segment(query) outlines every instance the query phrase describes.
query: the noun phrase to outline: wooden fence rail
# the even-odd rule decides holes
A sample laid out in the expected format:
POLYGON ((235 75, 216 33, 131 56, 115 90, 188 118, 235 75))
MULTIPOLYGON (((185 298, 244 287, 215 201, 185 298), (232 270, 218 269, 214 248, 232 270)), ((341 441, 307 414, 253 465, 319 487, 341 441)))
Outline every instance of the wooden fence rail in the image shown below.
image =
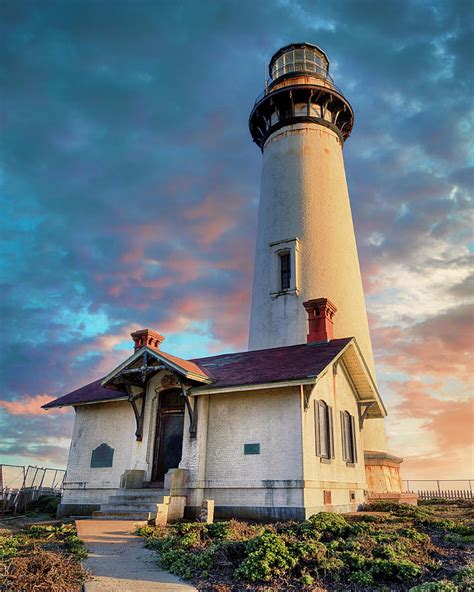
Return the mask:
POLYGON ((474 492, 469 490, 428 490, 426 491, 417 491, 419 499, 444 499, 449 500, 466 499, 474 499, 474 492))

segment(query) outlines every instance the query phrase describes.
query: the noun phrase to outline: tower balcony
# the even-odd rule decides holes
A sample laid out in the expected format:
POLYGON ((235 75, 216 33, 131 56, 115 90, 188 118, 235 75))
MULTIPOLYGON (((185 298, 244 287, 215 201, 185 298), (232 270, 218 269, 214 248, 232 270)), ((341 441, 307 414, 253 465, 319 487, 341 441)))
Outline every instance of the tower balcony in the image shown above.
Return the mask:
POLYGON ((349 136, 352 130, 354 117, 352 107, 334 83, 329 73, 329 61, 324 51, 315 45, 304 43, 287 45, 280 49, 272 58, 269 65, 269 78, 266 82, 264 91, 258 96, 249 118, 249 127, 253 139, 262 150, 267 139, 275 131, 285 126, 300 123, 315 123, 332 129, 343 143, 349 136))

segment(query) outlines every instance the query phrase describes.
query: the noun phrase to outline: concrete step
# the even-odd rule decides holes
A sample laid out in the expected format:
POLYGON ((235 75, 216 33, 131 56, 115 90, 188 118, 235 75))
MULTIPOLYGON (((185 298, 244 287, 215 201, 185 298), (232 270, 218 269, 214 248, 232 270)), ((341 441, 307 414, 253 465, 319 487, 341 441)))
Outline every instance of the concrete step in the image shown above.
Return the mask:
POLYGON ((169 490, 163 489, 153 489, 122 489, 116 490, 116 495, 120 496, 124 495, 128 496, 130 495, 140 497, 144 497, 156 495, 169 495, 169 490))
POLYGON ((109 497, 109 503, 117 503, 128 502, 137 504, 144 503, 159 503, 162 501, 165 494, 154 494, 146 496, 126 495, 114 495, 109 497))
POLYGON ((114 504, 110 503, 101 504, 100 509, 101 512, 136 512, 134 511, 143 512, 152 512, 156 513, 157 510, 156 503, 133 504, 119 503, 114 504))
MULTIPOLYGON (((129 520, 148 521, 150 513, 145 511, 135 511, 113 512, 115 513, 110 512, 94 511, 92 515, 93 519, 99 519, 122 520, 129 520)), ((152 514, 152 519, 155 516, 152 514)))

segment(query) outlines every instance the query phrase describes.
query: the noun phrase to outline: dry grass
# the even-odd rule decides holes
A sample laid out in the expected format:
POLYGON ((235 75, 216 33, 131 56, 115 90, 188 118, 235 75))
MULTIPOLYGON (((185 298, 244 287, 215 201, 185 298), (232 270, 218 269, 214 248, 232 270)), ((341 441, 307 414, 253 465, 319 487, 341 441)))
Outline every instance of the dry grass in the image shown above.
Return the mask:
POLYGON ((18 555, 5 563, 3 575, 2 590, 6 592, 81 592, 83 580, 85 582, 86 575, 80 564, 72 555, 43 550, 40 546, 32 546, 26 553, 18 555))

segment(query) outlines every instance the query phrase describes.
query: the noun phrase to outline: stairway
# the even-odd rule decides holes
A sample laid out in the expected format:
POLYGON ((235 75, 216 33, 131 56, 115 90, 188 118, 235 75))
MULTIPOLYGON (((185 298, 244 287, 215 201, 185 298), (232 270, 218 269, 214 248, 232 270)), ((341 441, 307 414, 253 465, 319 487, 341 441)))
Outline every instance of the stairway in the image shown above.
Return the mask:
POLYGON ((155 519, 157 511, 156 505, 163 502, 164 496, 169 495, 169 491, 162 489, 148 489, 124 489, 119 491, 116 495, 110 496, 108 502, 100 505, 100 510, 93 512, 93 518, 98 519, 141 520, 155 519))

